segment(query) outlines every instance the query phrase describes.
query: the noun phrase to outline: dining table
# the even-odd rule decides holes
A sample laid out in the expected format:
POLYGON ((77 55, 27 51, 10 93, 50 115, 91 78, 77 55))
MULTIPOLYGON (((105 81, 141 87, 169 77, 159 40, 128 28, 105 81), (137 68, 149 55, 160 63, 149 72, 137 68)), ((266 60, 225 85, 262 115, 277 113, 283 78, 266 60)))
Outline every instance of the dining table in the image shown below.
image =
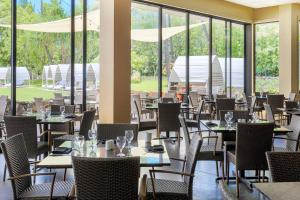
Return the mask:
POLYGON ((263 199, 276 200, 299 200, 300 198, 300 182, 270 182, 268 183, 254 183, 253 185, 255 190, 258 191, 258 194, 263 196, 265 198, 263 199))
MULTIPOLYGON (((59 146, 59 148, 70 148, 72 152, 65 154, 55 154, 51 153, 37 164, 37 167, 42 168, 56 169, 57 168, 72 168, 72 156, 88 157, 105 158, 114 158, 118 157, 119 150, 115 144, 112 150, 106 150, 105 146, 105 142, 99 141, 94 141, 94 147, 92 144, 93 141, 87 139, 84 143, 83 148, 79 149, 75 141, 66 141, 59 146)), ((163 140, 153 140, 149 143, 144 140, 140 140, 135 143, 136 144, 131 146, 131 148, 125 147, 123 150, 125 157, 138 156, 140 157, 140 167, 153 167, 170 166, 171 163, 163 140), (157 152, 152 152, 149 147, 155 145, 162 145, 164 150, 157 152)))

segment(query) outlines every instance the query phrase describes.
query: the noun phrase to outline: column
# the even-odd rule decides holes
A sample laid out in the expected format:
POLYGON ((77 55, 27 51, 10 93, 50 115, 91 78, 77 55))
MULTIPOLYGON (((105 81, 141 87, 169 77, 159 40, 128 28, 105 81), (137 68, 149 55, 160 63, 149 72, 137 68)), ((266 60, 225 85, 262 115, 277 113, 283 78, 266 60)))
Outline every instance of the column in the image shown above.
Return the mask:
POLYGON ((130 56, 131 46, 131 0, 102 0, 100 3, 100 75, 100 105, 99 109, 100 113, 100 123, 126 123, 130 122, 130 86, 131 64, 130 56))

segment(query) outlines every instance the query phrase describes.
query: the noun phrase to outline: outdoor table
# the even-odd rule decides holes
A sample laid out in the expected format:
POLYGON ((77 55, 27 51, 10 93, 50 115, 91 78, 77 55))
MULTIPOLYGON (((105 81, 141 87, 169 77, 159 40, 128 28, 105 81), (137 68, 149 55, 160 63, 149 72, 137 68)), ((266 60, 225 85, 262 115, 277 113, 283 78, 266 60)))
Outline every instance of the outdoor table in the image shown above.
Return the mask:
MULTIPOLYGON (((57 155, 51 154, 38 163, 36 167, 47 168, 72 168, 72 162, 71 157, 74 156, 87 157, 110 158, 115 158, 119 152, 118 148, 116 147, 112 150, 105 150, 105 144, 99 143, 96 148, 91 148, 91 141, 85 141, 83 148, 83 152, 81 154, 78 150, 74 150, 69 154, 55 154, 57 155)), ((143 140, 139 140, 136 146, 132 146, 130 151, 126 148, 123 149, 123 153, 124 153, 126 157, 136 156, 140 156, 140 167, 149 167, 166 166, 170 166, 171 164, 166 148, 162 140, 154 140, 153 139, 151 143, 147 143, 143 140), (147 144, 155 145, 160 144, 164 146, 164 152, 160 153, 155 153, 147 151, 147 144)), ((73 141, 66 141, 59 147, 66 147, 71 148, 73 145, 73 141)))
MULTIPOLYGON (((151 103, 151 104, 149 103, 145 105, 145 109, 154 110, 158 110, 158 103, 151 103)), ((181 104, 180 109, 183 110, 190 110, 194 109, 194 107, 190 105, 185 105, 181 104)))
POLYGON ((300 189, 299 191, 300 186, 300 182, 277 182, 273 183, 255 183, 253 184, 255 189, 266 198, 272 200, 299 200, 300 196, 300 189))

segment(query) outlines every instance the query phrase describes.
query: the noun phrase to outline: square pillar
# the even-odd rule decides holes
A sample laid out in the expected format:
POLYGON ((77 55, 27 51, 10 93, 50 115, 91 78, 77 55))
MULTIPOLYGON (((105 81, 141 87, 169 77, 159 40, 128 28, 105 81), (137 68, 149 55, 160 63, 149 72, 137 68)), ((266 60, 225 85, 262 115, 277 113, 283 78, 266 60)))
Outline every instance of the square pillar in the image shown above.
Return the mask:
POLYGON ((100 123, 126 123, 130 122, 130 87, 131 65, 131 58, 130 54, 131 50, 131 0, 102 0, 100 3, 100 60, 100 107, 99 105, 100 119, 100 123))
POLYGON ((286 98, 288 96, 289 92, 293 92, 298 93, 298 14, 300 9, 299 5, 293 4, 283 5, 279 6, 279 90, 281 94, 285 94, 286 98))

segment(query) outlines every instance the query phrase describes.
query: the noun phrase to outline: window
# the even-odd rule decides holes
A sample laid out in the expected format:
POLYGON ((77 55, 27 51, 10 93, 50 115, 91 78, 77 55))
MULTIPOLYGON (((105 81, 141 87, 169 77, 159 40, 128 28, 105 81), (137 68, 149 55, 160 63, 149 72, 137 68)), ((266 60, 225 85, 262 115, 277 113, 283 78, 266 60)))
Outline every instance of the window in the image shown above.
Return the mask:
POLYGON ((257 24, 255 30, 255 53, 256 51, 255 58, 256 62, 255 87, 255 92, 265 92, 267 91, 273 93, 278 93, 279 91, 279 32, 279 22, 272 22, 274 23, 257 24))

